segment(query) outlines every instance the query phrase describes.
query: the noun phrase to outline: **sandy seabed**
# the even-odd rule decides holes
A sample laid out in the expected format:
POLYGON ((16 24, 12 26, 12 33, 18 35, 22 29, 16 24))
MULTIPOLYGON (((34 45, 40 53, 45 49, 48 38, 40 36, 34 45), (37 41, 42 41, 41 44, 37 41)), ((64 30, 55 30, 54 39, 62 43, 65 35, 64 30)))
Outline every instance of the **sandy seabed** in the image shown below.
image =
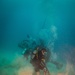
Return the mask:
MULTIPOLYGON (((22 55, 18 53, 14 53, 10 52, 11 53, 0 53, 0 75, 37 75, 32 73, 34 73, 34 69, 32 65, 31 65, 29 61, 31 59, 26 60, 22 55)), ((48 67, 49 70, 51 75, 75 75, 75 70, 73 65, 68 62, 63 66, 63 68, 59 70, 57 69, 49 63, 47 67, 48 67)), ((44 75, 42 73, 41 71, 41 75, 44 75)))

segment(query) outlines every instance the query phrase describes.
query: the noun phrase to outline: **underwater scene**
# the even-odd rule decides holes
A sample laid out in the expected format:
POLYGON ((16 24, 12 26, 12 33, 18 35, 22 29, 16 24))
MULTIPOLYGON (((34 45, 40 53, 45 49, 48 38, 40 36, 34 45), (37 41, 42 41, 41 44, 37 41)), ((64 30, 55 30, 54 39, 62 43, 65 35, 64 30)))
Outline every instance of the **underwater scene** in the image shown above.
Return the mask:
POLYGON ((1 0, 0 3, 0 75, 75 75, 75 0, 1 0), (35 58, 36 61, 31 61, 35 58), (43 68, 41 69, 40 70, 40 65, 43 68), (35 65, 33 64, 38 63, 35 65))

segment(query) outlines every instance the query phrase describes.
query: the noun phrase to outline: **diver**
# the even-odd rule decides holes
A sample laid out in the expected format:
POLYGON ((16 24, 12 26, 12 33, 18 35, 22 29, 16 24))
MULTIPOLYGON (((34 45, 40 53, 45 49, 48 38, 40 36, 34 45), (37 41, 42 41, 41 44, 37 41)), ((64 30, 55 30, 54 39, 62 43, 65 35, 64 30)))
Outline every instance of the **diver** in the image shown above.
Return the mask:
MULTIPOLYGON (((45 75, 50 72, 47 70, 49 69, 47 69, 45 61, 46 57, 46 54, 47 52, 45 48, 43 48, 40 50, 38 46, 37 49, 33 52, 31 61, 29 62, 33 65, 36 75, 40 75, 40 70, 42 70, 44 74, 45 75)), ((50 74, 49 73, 49 75, 50 75, 50 74)))
POLYGON ((27 38, 19 43, 18 46, 21 50, 22 48, 22 50, 21 54, 28 60, 29 57, 34 49, 36 45, 36 40, 35 40, 29 35, 27 35, 27 38))

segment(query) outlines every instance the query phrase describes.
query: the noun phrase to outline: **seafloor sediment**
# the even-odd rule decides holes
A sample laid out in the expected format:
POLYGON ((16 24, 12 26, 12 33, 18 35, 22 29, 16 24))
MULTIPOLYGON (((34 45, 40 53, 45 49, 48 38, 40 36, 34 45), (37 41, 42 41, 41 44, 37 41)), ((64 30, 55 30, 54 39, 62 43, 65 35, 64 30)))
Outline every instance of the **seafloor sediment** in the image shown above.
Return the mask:
MULTIPOLYGON (((17 53, 13 52, 9 51, 10 52, 0 52, 0 75, 37 75, 34 73, 34 69, 30 63, 30 60, 29 62, 30 59, 26 60, 22 55, 16 52, 17 53)), ((63 63, 63 67, 61 69, 57 69, 56 66, 51 63, 47 63, 47 66, 51 75, 75 75, 75 73, 73 65, 68 62, 64 63, 63 63)), ((43 73, 41 70, 41 75, 43 75, 43 73)), ((60 61, 62 62, 64 61, 60 61)))

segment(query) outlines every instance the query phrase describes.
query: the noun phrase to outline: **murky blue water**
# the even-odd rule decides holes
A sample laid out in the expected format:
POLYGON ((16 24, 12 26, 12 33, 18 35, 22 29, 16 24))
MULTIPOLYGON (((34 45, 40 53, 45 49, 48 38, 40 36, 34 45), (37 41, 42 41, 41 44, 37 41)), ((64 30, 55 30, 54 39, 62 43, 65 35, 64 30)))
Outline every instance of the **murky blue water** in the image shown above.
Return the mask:
MULTIPOLYGON (((18 45, 21 41, 29 39, 27 37, 27 35, 30 36, 31 39, 29 40, 35 40, 38 45, 39 41, 37 40, 41 39, 45 42, 45 46, 52 52, 52 56, 51 56, 53 60, 58 62, 64 65, 63 66, 61 69, 57 69, 56 66, 51 63, 49 63, 47 64, 50 71, 52 75, 75 75, 75 39, 75 1, 73 0, 1 0, 0 3, 0 21, 1 19, 0 28, 0 67, 1 65, 0 71, 1 75, 28 75, 24 73, 24 74, 18 72, 24 71, 23 68, 25 69, 26 65, 24 62, 25 62, 25 59, 23 59, 22 54, 21 56, 23 49, 18 48, 18 45), (10 74, 9 72, 10 69, 10 74), (23 62, 20 62, 21 61, 23 62)), ((30 43, 29 47, 31 48, 35 47, 31 45, 32 44, 30 43)), ((28 62, 30 64, 28 59, 27 63, 28 62)), ((32 69, 31 67, 30 69, 32 69)))

